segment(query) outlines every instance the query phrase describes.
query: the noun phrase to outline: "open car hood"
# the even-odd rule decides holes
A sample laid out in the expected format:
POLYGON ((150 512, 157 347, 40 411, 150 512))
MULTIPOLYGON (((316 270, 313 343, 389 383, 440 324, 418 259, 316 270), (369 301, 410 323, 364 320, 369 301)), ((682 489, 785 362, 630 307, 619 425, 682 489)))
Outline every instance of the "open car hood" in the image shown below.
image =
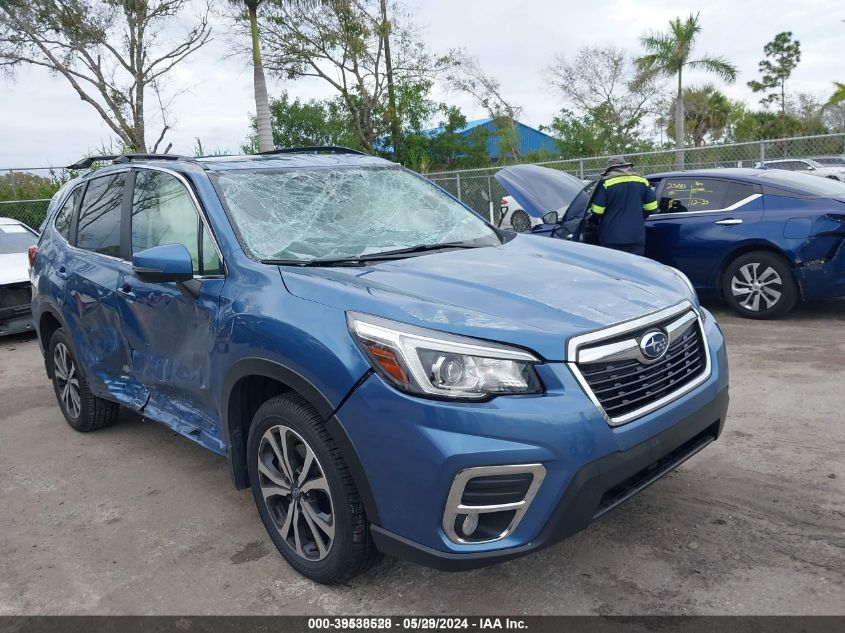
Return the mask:
POLYGON ((535 165, 517 165, 503 168, 494 175, 500 184, 522 207, 529 215, 540 218, 551 211, 563 211, 586 185, 583 181, 565 172, 535 165))

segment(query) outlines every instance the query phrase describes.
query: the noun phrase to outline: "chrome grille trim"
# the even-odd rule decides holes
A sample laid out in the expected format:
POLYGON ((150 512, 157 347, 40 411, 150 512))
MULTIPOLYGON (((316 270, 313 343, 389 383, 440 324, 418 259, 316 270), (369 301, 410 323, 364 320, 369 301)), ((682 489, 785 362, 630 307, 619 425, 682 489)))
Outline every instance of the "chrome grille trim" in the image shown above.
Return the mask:
POLYGON ((607 423, 614 427, 622 425, 658 409, 691 391, 707 380, 711 374, 711 358, 705 332, 702 314, 688 301, 683 301, 675 306, 604 329, 571 338, 567 344, 567 363, 584 392, 602 413, 607 423), (704 358, 704 368, 693 378, 674 390, 632 411, 613 417, 609 415, 578 365, 634 360, 645 366, 658 362, 663 358, 652 361, 643 356, 639 347, 638 335, 629 339, 615 340, 628 334, 638 333, 661 324, 669 339, 669 349, 686 335, 693 326, 697 327, 704 358))

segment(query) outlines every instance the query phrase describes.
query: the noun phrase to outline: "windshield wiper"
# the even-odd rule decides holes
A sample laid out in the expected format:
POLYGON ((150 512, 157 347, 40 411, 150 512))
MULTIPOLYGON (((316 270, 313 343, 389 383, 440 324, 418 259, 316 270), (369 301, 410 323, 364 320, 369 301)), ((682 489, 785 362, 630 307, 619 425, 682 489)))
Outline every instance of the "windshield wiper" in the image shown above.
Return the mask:
POLYGON ((357 258, 339 259, 324 259, 302 260, 277 259, 271 258, 266 258, 258 261, 264 264, 285 266, 316 267, 330 267, 353 266, 360 266, 365 265, 363 261, 357 258))
POLYGON ((363 255, 346 258, 328 259, 297 260, 277 259, 269 258, 260 260, 261 263, 275 265, 310 266, 317 267, 362 266, 369 262, 404 258, 410 255, 440 250, 471 248, 478 248, 488 245, 474 244, 463 242, 452 242, 454 243, 424 244, 406 248, 363 255))
POLYGON ((487 244, 474 244, 467 242, 451 242, 453 243, 430 244, 423 244, 401 249, 393 250, 362 255, 357 258, 360 261, 371 261, 383 259, 399 259, 411 254, 428 252, 437 250, 460 249, 478 248, 488 246, 487 244))

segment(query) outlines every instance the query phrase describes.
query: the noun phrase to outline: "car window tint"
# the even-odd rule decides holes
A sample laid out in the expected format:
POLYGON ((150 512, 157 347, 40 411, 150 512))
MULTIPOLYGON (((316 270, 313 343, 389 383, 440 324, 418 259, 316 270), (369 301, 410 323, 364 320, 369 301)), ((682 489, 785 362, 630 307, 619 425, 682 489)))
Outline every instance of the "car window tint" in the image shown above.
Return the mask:
POLYGON ((723 208, 729 183, 721 180, 688 178, 668 178, 663 189, 659 203, 660 212, 669 213, 716 210, 723 208))
POLYGON ((126 174, 122 173, 92 179, 87 186, 79 216, 77 232, 77 247, 116 257, 120 257, 121 211, 126 174))
POLYGON ((757 189, 752 184, 740 182, 730 182, 726 194, 723 204, 725 208, 733 205, 755 194, 757 189))
POLYGON ((223 275, 222 264, 217 254, 210 236, 205 227, 201 227, 202 237, 202 274, 207 275, 223 275))
POLYGON ((199 216, 191 198, 184 186, 179 180, 170 174, 149 170, 142 170, 137 173, 133 195, 132 214, 132 250, 133 254, 151 247, 168 244, 183 244, 191 255, 195 274, 200 274, 199 255, 199 216))
POLYGON ((70 228, 74 211, 81 191, 81 187, 76 187, 71 193, 57 214, 54 224, 57 231, 67 240, 69 240, 70 228))

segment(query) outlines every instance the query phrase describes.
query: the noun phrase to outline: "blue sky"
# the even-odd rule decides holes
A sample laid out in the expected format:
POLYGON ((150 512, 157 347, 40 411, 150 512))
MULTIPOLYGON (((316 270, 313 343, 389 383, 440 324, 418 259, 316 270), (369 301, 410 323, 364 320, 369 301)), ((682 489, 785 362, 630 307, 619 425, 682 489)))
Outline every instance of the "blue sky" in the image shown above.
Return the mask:
MULTIPOLYGON (((461 47, 476 56, 486 71, 499 79, 507 97, 523 106, 522 120, 533 127, 548 122, 564 104, 560 96, 545 84, 544 71, 556 53, 573 56, 580 46, 614 44, 636 51, 640 34, 649 29, 663 29, 670 18, 699 10, 704 28, 696 51, 725 56, 739 67, 741 74, 735 86, 721 86, 731 98, 743 98, 756 105, 757 99, 744 84, 756 77, 763 46, 779 31, 791 29, 802 44, 802 60, 789 86, 793 92, 809 92, 823 99, 831 93, 831 80, 845 81, 841 58, 845 43, 845 5, 841 0, 743 0, 708 0, 697 5, 669 0, 608 0, 592 3, 552 0, 408 0, 428 46, 437 53, 461 47)), ((109 140, 109 131, 92 109, 81 101, 63 79, 39 69, 26 69, 13 81, 0 80, 0 168, 67 165, 88 150, 109 140)), ((178 69, 170 85, 188 88, 174 103, 170 115, 174 130, 169 136, 175 152, 190 153, 198 136, 207 148, 237 150, 248 132, 248 115, 253 112, 252 73, 245 60, 228 55, 225 24, 215 24, 215 40, 178 69)), ((286 88, 291 95, 305 98, 330 96, 332 92, 315 80, 289 82, 271 81, 271 96, 286 88)), ((461 107, 469 119, 485 116, 465 95, 448 93, 438 86, 434 96, 461 107)), ((708 78, 690 73, 686 85, 702 84, 708 78)))

